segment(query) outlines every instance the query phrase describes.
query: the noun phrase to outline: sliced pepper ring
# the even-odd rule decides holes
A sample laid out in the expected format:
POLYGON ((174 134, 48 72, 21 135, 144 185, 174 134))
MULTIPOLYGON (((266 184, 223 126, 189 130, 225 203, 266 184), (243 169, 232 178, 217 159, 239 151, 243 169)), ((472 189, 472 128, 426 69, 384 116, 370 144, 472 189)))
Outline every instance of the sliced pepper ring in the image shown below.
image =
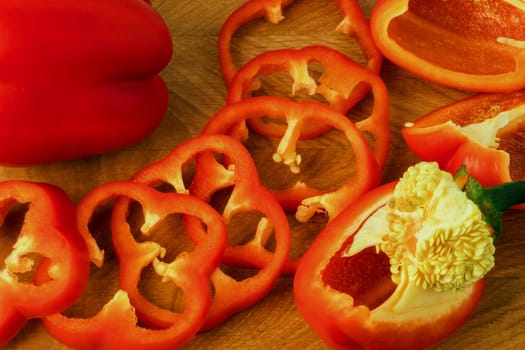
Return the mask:
MULTIPOLYGON (((324 46, 310 46, 300 49, 284 49, 268 51, 256 56, 241 67, 234 76, 228 89, 227 103, 234 103, 251 96, 253 87, 258 77, 271 75, 278 72, 287 72, 293 80, 292 95, 303 88, 311 95, 321 95, 331 107, 345 114, 372 89, 374 96, 374 109, 370 117, 370 122, 363 122, 358 124, 378 125, 371 131, 376 139, 381 138, 388 123, 388 94, 383 82, 375 73, 355 62, 345 55, 334 49, 324 46), (322 63, 323 71, 317 81, 310 75, 309 68, 310 63, 322 63), (379 125, 385 126, 380 129, 379 125)), ((246 121, 251 130, 263 135, 276 137, 284 135, 286 127, 282 124, 267 122, 259 118, 253 118, 246 121)), ((301 138, 310 138, 317 137, 330 129, 327 125, 311 123, 304 126, 301 132, 301 138)), ((383 151, 378 151, 380 158, 384 156, 383 151)))
MULTIPOLYGON (((187 140, 175 147, 168 156, 143 168, 132 177, 132 181, 151 185, 170 184, 177 193, 189 193, 208 202, 214 193, 221 189, 234 187, 223 212, 224 221, 229 222, 234 215, 240 212, 258 212, 262 215, 253 238, 247 243, 240 245, 228 244, 221 262, 227 265, 240 266, 260 269, 257 273, 240 281, 235 280, 226 274, 219 268, 213 273, 212 282, 215 291, 210 309, 202 330, 208 330, 223 322, 234 314, 254 304, 270 291, 288 261, 290 239, 287 219, 279 204, 267 190, 260 185, 256 169, 250 154, 238 140, 226 135, 202 135, 187 140), (194 159, 203 166, 197 166, 196 173, 188 191, 183 178, 183 167, 194 159), (214 157, 217 153, 230 160, 228 169, 214 161, 204 165, 202 160, 204 156, 214 157), (270 251, 265 248, 266 243, 273 234, 275 243, 274 251, 270 251)), ((130 296, 143 322, 156 327, 165 327, 173 322, 172 312, 165 310, 160 312, 135 291, 130 296)), ((205 238, 206 234, 197 216, 184 216, 187 231, 193 240, 199 242, 205 238)), ((125 219, 126 203, 117 203, 112 213, 112 221, 117 231, 125 219)), ((135 281, 122 281, 125 290, 136 285, 135 281)))
POLYGON ((138 292, 130 287, 128 292, 120 289, 98 314, 90 318, 69 318, 61 314, 46 317, 42 320, 45 327, 52 336, 66 345, 80 349, 106 348, 147 349, 168 349, 180 347, 192 338, 201 327, 208 311, 211 299, 210 277, 220 261, 226 242, 226 229, 222 217, 209 205, 196 197, 184 194, 170 193, 163 193, 145 185, 129 181, 116 181, 106 183, 94 189, 83 198, 77 208, 79 229, 88 244, 92 261, 99 266, 103 263, 103 253, 90 233, 88 225, 95 209, 104 202, 124 196, 132 199, 140 203, 144 212, 145 222, 141 229, 145 232, 173 212, 200 217, 207 227, 207 235, 190 251, 181 252, 170 264, 160 261, 164 253, 163 248, 159 244, 149 241, 137 244, 128 228, 116 227, 112 224, 112 234, 114 250, 119 259, 119 273, 122 283, 128 286, 139 283, 142 269, 150 264, 165 281, 172 281, 185 292, 185 309, 164 329, 148 329, 137 325, 138 321, 134 306, 128 297, 138 292))
POLYGON ((4 266, 0 273, 0 345, 5 344, 14 337, 28 319, 46 316, 63 310, 73 304, 82 293, 87 284, 89 269, 89 260, 87 248, 76 227, 75 214, 75 207, 67 195, 60 189, 51 185, 40 183, 12 180, 0 182, 0 225, 3 221, 9 210, 17 204, 28 204, 28 206, 20 232, 11 252, 4 260, 4 266), (43 283, 26 282, 19 280, 19 274, 32 272, 33 268, 45 270, 51 277, 43 283))
POLYGON ((402 130, 402 134, 408 146, 417 157, 425 161, 436 161, 442 169, 446 170, 453 174, 464 164, 469 174, 484 186, 488 187, 507 182, 525 179, 525 172, 523 168, 523 143, 525 119, 525 89, 510 93, 488 94, 477 94, 444 106, 416 119, 413 123, 408 123, 402 130))
POLYGON ((461 89, 483 92, 508 92, 520 89, 525 87, 525 35, 522 29, 525 24, 525 7, 522 2, 491 0, 486 1, 458 0, 442 2, 418 0, 379 0, 374 7, 370 22, 373 37, 376 44, 385 57, 416 75, 433 82, 461 89))
MULTIPOLYGON (((283 9, 293 3, 293 0, 249 0, 232 12, 224 23, 219 34, 218 47, 219 61, 222 73, 226 86, 229 86, 231 81, 237 70, 237 68, 234 63, 230 49, 232 39, 236 31, 243 25, 258 18, 264 18, 271 23, 277 24, 284 18, 282 14, 283 9)), ((372 39, 368 22, 361 9, 357 0, 334 0, 339 12, 343 18, 336 30, 340 31, 346 35, 355 37, 357 41, 368 60, 367 67, 378 74, 382 64, 382 56, 376 47, 372 39)))
POLYGON ((261 96, 251 98, 226 106, 215 114, 203 128, 202 134, 227 134, 237 125, 250 118, 260 118, 265 117, 286 119, 288 127, 273 157, 274 161, 281 162, 289 167, 292 172, 300 172, 301 156, 297 154, 295 148, 300 135, 301 127, 310 122, 325 123, 343 132, 355 152, 356 173, 354 177, 335 191, 319 190, 299 182, 293 188, 271 191, 286 211, 296 211, 296 218, 301 222, 306 222, 315 214, 319 212, 325 212, 331 220, 346 206, 355 200, 365 192, 379 184, 380 178, 380 169, 367 142, 355 125, 344 115, 325 105, 315 102, 299 102, 275 96, 261 96))
POLYGON ((357 202, 349 206, 320 233, 301 260, 294 278, 294 298, 301 314, 323 341, 335 348, 354 349, 424 349, 435 344, 451 334, 469 319, 479 302, 485 285, 485 278, 447 298, 446 295, 438 300, 432 297, 425 296, 424 292, 412 290, 404 280, 396 287, 390 279, 390 264, 387 256, 382 253, 378 254, 373 243, 356 254, 349 256, 342 254, 354 245, 354 239, 360 230, 373 220, 373 215, 386 205, 392 196, 395 183, 390 183, 379 187, 367 193, 357 202))

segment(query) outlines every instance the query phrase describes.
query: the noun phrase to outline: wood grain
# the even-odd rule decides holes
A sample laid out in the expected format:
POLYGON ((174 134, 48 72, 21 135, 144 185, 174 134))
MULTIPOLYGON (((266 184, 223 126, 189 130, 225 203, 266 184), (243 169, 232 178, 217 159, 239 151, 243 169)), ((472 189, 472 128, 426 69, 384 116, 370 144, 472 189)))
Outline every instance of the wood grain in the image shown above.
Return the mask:
MULTIPOLYGON (((0 167, 0 179, 23 179, 53 183, 63 188, 76 202, 97 185, 111 180, 126 179, 143 166, 166 155, 183 140, 198 134, 209 118, 224 105, 226 90, 220 73, 217 52, 217 37, 222 24, 228 16, 244 0, 153 0, 153 5, 164 18, 172 33, 174 52, 171 62, 162 73, 170 92, 169 110, 160 128, 145 140, 131 147, 107 154, 71 161, 25 168, 0 167)), ((488 275, 486 292, 473 318, 455 334, 438 345, 435 349, 516 349, 525 345, 525 269, 522 254, 525 248, 525 240, 521 235, 525 222, 524 212, 512 211, 505 215, 503 238, 498 242, 495 268, 488 275)), ((293 277, 281 277, 270 294, 255 306, 236 315, 220 327, 195 337, 184 349, 297 349, 310 350, 327 349, 301 317, 294 303, 292 292, 293 277)), ((338 48, 363 64, 363 56, 353 40, 333 31, 340 18, 331 1, 299 0, 285 12, 286 19, 277 26, 261 21, 255 21, 243 27, 233 41, 232 50, 237 64, 241 64, 261 51, 283 47, 300 47, 311 44, 325 44, 338 48)), ((423 81, 385 60, 381 74, 389 90, 392 146, 383 175, 383 182, 397 179, 407 167, 417 161, 407 148, 400 134, 402 125, 436 108, 470 94, 423 81)), ((302 174, 316 185, 335 186, 341 181, 323 170, 327 167, 342 167, 343 177, 351 173, 350 165, 338 164, 341 145, 337 136, 327 136, 302 148, 314 159, 315 166, 302 174)), ((93 315, 116 289, 116 262, 111 257, 105 269, 93 272, 88 290, 80 303, 67 313, 74 315, 93 315)), ((50 337, 37 320, 31 320, 5 349, 62 349, 66 348, 50 337)), ((266 160, 275 144, 254 138, 249 144, 254 153, 263 183, 269 186, 279 185, 272 167, 266 160)), ((295 254, 300 254, 325 224, 325 220, 317 218, 307 227, 293 223, 295 254)), ((172 303, 172 292, 161 288, 155 281, 145 281, 142 289, 159 304, 172 303)), ((373 100, 368 98, 356 107, 357 115, 368 111, 373 100)), ((0 243, 6 248, 14 239, 3 229, 0 233, 0 243)), ((375 2, 371 0, 360 0, 363 10, 368 17, 375 2)))

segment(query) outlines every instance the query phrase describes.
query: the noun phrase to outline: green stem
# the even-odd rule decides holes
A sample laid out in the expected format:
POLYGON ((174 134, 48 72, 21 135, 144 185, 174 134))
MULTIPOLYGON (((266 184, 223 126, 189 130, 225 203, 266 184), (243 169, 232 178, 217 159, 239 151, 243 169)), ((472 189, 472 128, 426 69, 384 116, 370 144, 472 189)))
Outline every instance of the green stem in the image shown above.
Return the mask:
POLYGON ((510 182, 484 189, 485 194, 489 197, 495 208, 501 212, 504 212, 513 206, 519 204, 525 203, 525 181, 517 181, 513 182, 510 182))

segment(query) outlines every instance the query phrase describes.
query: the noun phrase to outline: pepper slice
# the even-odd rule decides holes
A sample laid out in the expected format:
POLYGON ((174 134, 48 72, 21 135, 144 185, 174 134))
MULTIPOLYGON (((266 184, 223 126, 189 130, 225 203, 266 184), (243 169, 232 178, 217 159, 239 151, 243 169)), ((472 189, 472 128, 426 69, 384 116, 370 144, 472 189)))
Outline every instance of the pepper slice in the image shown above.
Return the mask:
MULTIPOLYGON (((262 215, 258 222, 255 235, 243 244, 228 244, 221 261, 223 265, 239 266, 260 269, 247 278, 237 280, 226 273, 223 268, 217 268, 212 277, 214 292, 212 303, 202 330, 208 330, 222 323, 234 314, 251 306, 268 294, 283 270, 284 265, 288 260, 290 240, 288 223, 286 217, 279 204, 267 190, 260 185, 256 168, 249 153, 239 141, 227 135, 202 135, 187 140, 180 144, 166 157, 143 168, 132 177, 132 181, 155 186, 168 183, 178 193, 188 193, 209 202, 218 190, 234 187, 223 210, 223 217, 228 224, 234 215, 244 212, 258 213, 262 215), (188 191, 183 178, 184 169, 192 160, 196 160, 199 165, 188 191), (228 169, 216 162, 202 164, 201 156, 204 152, 210 156, 220 155, 229 159, 228 169), (270 251, 265 247, 270 238, 273 232, 274 249, 270 251)), ((121 279, 121 287, 128 292, 142 322, 155 327, 165 327, 173 323, 176 315, 168 310, 162 310, 156 307, 138 293, 135 280, 121 279)), ((205 239, 206 233, 197 217, 185 216, 184 221, 188 233, 197 243, 205 239)), ((128 229, 121 224, 125 221, 125 215, 128 203, 120 202, 115 205, 112 215, 112 223, 115 230, 128 229)))
MULTIPOLYGON (((374 106, 370 116, 364 120, 357 122, 358 127, 364 132, 368 132, 377 140, 376 155, 379 164, 383 164, 386 157, 385 143, 389 140, 382 141, 389 132, 388 125, 388 117, 389 101, 387 89, 379 76, 370 70, 360 65, 338 51, 325 46, 309 46, 298 50, 286 49, 268 51, 255 57, 242 66, 234 76, 228 89, 227 103, 231 104, 251 96, 253 87, 257 78, 280 72, 287 72, 293 78, 292 95, 302 89, 307 90, 310 95, 318 94, 322 96, 330 106, 340 112, 345 114, 371 90, 374 98, 374 106), (309 72, 309 66, 313 63, 322 63, 323 70, 321 75, 316 82, 309 72)), ((265 121, 259 118, 246 120, 247 125, 255 132, 268 136, 279 137, 284 135, 287 126, 278 123, 265 121)), ((310 123, 303 126, 301 133, 301 139, 317 137, 330 129, 329 125, 310 123)))
POLYGON ((0 345, 6 344, 14 337, 28 319, 41 317, 62 311, 74 303, 81 294, 87 284, 89 269, 89 259, 86 245, 76 229, 75 208, 68 196, 61 189, 47 184, 12 180, 0 183, 0 223, 4 221, 7 214, 11 209, 20 204, 28 204, 23 223, 20 232, 11 252, 4 260, 4 265, 0 273, 0 345), (44 270, 52 277, 45 283, 34 283, 22 279, 23 274, 32 272, 34 267, 44 270))
POLYGON ((178 213, 199 217, 207 227, 207 235, 190 251, 183 251, 170 263, 162 261, 165 249, 155 242, 147 241, 140 243, 136 242, 129 229, 112 229, 113 247, 119 259, 120 279, 137 284, 141 277, 141 272, 149 263, 163 279, 174 283, 183 290, 185 298, 185 308, 166 329, 148 329, 137 325, 138 319, 127 293, 120 289, 98 314, 90 318, 69 318, 61 314, 56 314, 43 318, 43 324, 51 335, 66 345, 79 349, 173 349, 181 346, 193 337, 203 324, 211 301, 210 277, 220 261, 226 242, 225 224, 222 218, 213 208, 203 201, 193 196, 174 193, 162 193, 148 186, 128 181, 115 181, 106 183, 94 189, 83 198, 77 208, 79 230, 88 244, 91 259, 98 267, 103 264, 104 256, 90 232, 88 225, 95 209, 104 202, 124 195, 140 203, 143 209, 145 221, 140 230, 146 233, 169 214, 178 213))
MULTIPOLYGON (((294 295, 298 308, 307 321, 325 342, 336 348, 359 349, 422 349, 432 346, 451 334, 469 319, 479 302, 485 283, 484 277, 494 265, 494 245, 493 228, 485 219, 484 213, 465 184, 464 175, 455 180, 448 172, 440 171, 436 163, 419 163, 408 169, 400 180, 372 190, 330 222, 305 254, 298 267, 294 282, 294 295)), ((500 208, 507 209, 511 201, 507 200, 500 208)), ((489 197, 501 190, 494 189, 489 197)))
MULTIPOLYGON (((230 47, 232 39, 236 31, 243 25, 257 18, 264 18, 271 23, 277 24, 284 19, 282 12, 284 8, 292 4, 294 0, 249 0, 232 12, 224 23, 219 34, 218 47, 219 61, 222 73, 226 86, 229 86, 231 81, 237 70, 231 54, 230 47)), ((369 69, 377 73, 380 69, 382 64, 382 56, 376 47, 371 36, 369 24, 360 7, 358 1, 354 0, 333 0, 343 18, 336 30, 340 31, 346 35, 355 37, 368 61, 367 65, 369 69)))
POLYGON ((464 164, 469 174, 484 186, 493 186, 501 183, 525 179, 525 175, 523 167, 523 145, 525 114, 525 90, 521 90, 508 94, 477 94, 440 108, 425 115, 406 125, 402 130, 402 134, 407 144, 417 157, 425 161, 436 161, 442 169, 455 173, 464 164))
POLYGON ((487 0, 456 0, 443 2, 419 0, 378 0, 374 8, 370 20, 372 35, 376 44, 383 55, 396 64, 418 76, 430 81, 456 88, 482 92, 508 92, 520 89, 525 87, 525 33, 522 29, 525 25, 525 7, 521 1, 487 0))
MULTIPOLYGON (((377 185, 380 180, 380 171, 371 149, 362 134, 352 122, 344 115, 325 105, 315 102, 299 102, 276 96, 261 96, 248 99, 226 106, 217 112, 209 121, 202 130, 202 134, 227 134, 237 125, 250 118, 285 118, 288 125, 285 133, 281 140, 273 157, 274 161, 286 165, 294 173, 300 173, 301 156, 296 153, 296 145, 300 135, 300 131, 303 126, 311 122, 325 123, 338 130, 342 131, 353 149, 355 156, 356 172, 355 176, 336 190, 320 190, 299 182, 291 188, 283 190, 271 190, 286 211, 296 211, 296 217, 299 222, 306 222, 317 212, 324 212, 332 220, 344 207, 358 198, 365 192, 377 185)), ((209 158, 206 163, 213 162, 209 158)))

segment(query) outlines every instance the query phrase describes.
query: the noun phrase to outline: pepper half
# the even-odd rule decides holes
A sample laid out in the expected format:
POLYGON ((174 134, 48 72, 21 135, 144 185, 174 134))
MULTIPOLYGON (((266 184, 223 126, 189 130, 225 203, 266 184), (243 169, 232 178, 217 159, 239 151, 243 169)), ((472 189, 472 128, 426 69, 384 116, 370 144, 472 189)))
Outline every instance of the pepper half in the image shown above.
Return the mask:
POLYGON ((455 173, 465 164, 468 173, 484 186, 492 186, 506 182, 525 179, 525 173, 522 165, 524 158, 523 138, 525 134, 525 90, 520 90, 509 94, 478 94, 442 107, 427 114, 406 125, 402 130, 402 134, 407 144, 415 155, 424 161, 436 161, 442 169, 455 173))
MULTIPOLYGON (((237 70, 230 51, 230 47, 232 39, 236 31, 243 25, 258 18, 264 18, 271 23, 277 24, 284 19, 282 12, 284 8, 292 4, 294 0, 248 0, 233 12, 229 16, 224 23, 219 34, 218 46, 219 60, 221 71, 226 85, 228 87, 237 70)), ((340 31, 346 35, 355 37, 363 52, 368 60, 367 65, 370 70, 377 73, 379 72, 382 64, 382 56, 376 47, 371 36, 369 24, 360 7, 358 1, 354 0, 334 0, 339 12, 343 18, 336 30, 340 31)))
MULTIPOLYGON (((227 244, 224 254, 221 261, 222 266, 238 266, 258 269, 248 277, 238 281, 226 273, 224 268, 217 268, 212 277, 212 283, 214 291, 213 299, 202 330, 208 330, 221 324, 234 314, 253 305, 268 294, 288 261, 290 240, 288 222, 282 209, 270 192, 260 185, 256 168, 248 151, 238 140, 226 135, 201 135, 185 141, 177 146, 166 157, 143 168, 134 175, 131 180, 153 186, 168 184, 178 193, 188 193, 209 202, 218 190, 233 188, 223 210, 223 217, 226 223, 230 222, 233 216, 245 212, 261 214, 254 235, 242 235, 250 238, 243 244, 227 244), (197 163, 195 176, 187 190, 183 175, 185 167, 195 159, 197 163), (227 168, 216 162, 204 163, 203 154, 213 157, 219 155, 230 160, 227 168), (271 251, 265 247, 272 236, 274 244, 271 251)), ((121 287, 128 292, 141 320, 150 326, 165 327, 176 321, 176 314, 167 310, 162 310, 145 300, 137 290, 135 280, 121 279, 121 287)), ((199 242, 205 238, 206 234, 198 217, 184 216, 184 222, 188 233, 194 241, 199 242)), ((113 211, 111 221, 116 230, 128 230, 125 224, 127 203, 118 202, 113 211)))
MULTIPOLYGON (((400 180, 372 190, 334 219, 317 238, 303 257, 296 272, 294 283, 294 296, 300 312, 322 339, 334 348, 345 349, 425 349, 446 338, 467 321, 479 303, 485 283, 484 277, 494 265, 494 240, 492 226, 486 221, 481 207, 472 199, 469 191, 464 191, 464 176, 458 181, 447 172, 439 170, 437 163, 419 163, 408 169, 400 180)), ((508 208, 508 200, 502 208, 508 208)))
POLYGON ((450 1, 414 0, 378 0, 374 8, 370 20, 372 35, 377 46, 384 56, 396 64, 418 76, 433 82, 456 88, 482 92, 508 92, 525 88, 525 7, 521 1, 487 0, 456 0, 450 1))
MULTIPOLYGON (((379 164, 384 164, 386 157, 385 140, 388 144, 388 138, 384 140, 389 132, 388 126, 389 108, 388 92, 384 83, 378 75, 357 63, 338 51, 325 46, 309 46, 298 50, 286 49, 268 51, 257 56, 242 66, 234 76, 228 89, 227 101, 228 105, 250 97, 257 78, 283 72, 288 73, 293 80, 292 89, 292 96, 302 89, 307 90, 309 95, 321 95, 329 106, 340 112, 345 114, 371 90, 374 98, 374 105, 370 117, 355 124, 364 132, 369 132, 377 142, 376 149, 376 156, 379 164), (316 81, 311 75, 308 66, 313 63, 320 63, 323 67, 321 76, 316 81)), ((275 137, 280 137, 284 135, 287 126, 282 124, 263 120, 259 118, 253 118, 246 121, 251 130, 263 135, 275 137)), ((301 139, 314 138, 331 129, 325 124, 308 123, 301 130, 301 139)))
POLYGON ((28 204, 21 230, 10 254, 5 258, 3 267, 0 273, 0 345, 6 344, 14 337, 28 319, 42 317, 63 311, 79 298, 87 284, 89 269, 89 259, 86 245, 77 230, 75 218, 75 206, 62 190, 52 185, 12 180, 0 183, 0 223, 3 222, 10 209, 20 204, 28 204), (22 279, 24 273, 31 273, 37 269, 44 271, 51 277, 44 283, 36 283, 22 279))
MULTIPOLYGON (((145 221, 140 231, 147 233, 154 226, 168 215, 176 213, 199 217, 207 228, 207 235, 190 251, 183 251, 171 262, 162 261, 165 251, 163 247, 153 241, 136 242, 129 229, 112 229, 113 248, 119 260, 119 269, 120 279, 138 284, 143 269, 151 264, 156 273, 162 276, 163 280, 172 282, 183 290, 185 298, 185 308, 167 328, 161 329, 144 328, 138 325, 138 318, 126 292, 120 289, 98 314, 90 318, 70 318, 60 314, 55 314, 42 319, 44 326, 51 335, 66 345, 79 349, 171 349, 180 347, 192 338, 202 326, 209 308, 211 298, 210 277, 220 262, 226 242, 226 229, 223 219, 213 208, 203 201, 193 196, 175 193, 162 193, 148 186, 128 181, 113 181, 97 187, 85 196, 78 205, 77 212, 79 230, 88 244, 91 260, 98 266, 103 265, 104 255, 91 234, 88 226, 93 213, 98 206, 110 200, 125 196, 139 202, 143 209, 145 221)), ((46 279, 46 274, 38 274, 38 279, 46 279)))

